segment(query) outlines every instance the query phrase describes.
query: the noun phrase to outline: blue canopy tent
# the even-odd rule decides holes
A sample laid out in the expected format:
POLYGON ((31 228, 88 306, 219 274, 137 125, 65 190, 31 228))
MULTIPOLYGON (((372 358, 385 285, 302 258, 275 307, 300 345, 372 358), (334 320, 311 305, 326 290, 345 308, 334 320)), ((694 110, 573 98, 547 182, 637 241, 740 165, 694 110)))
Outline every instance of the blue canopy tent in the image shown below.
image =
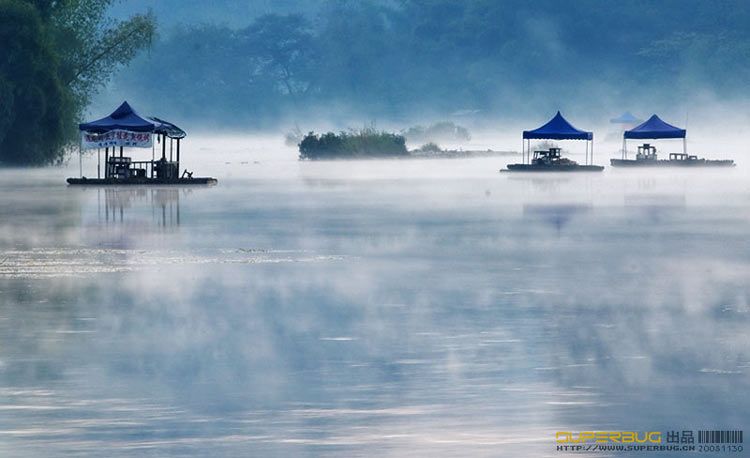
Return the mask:
POLYGON ((528 131, 523 131, 523 140, 527 141, 522 143, 522 148, 524 156, 524 163, 531 159, 530 142, 531 139, 553 140, 586 140, 586 155, 587 165, 589 162, 589 143, 591 143, 591 163, 593 163, 593 133, 577 129, 564 118, 559 110, 552 119, 540 127, 536 129, 528 131))
POLYGON ((686 154, 686 130, 677 127, 667 123, 654 114, 646 121, 630 130, 625 131, 623 137, 623 160, 627 155, 627 139, 670 139, 683 138, 683 154, 686 154))
MULTIPOLYGON (((117 109, 108 116, 94 121, 79 124, 79 129, 84 135, 91 148, 105 147, 105 178, 109 178, 110 174, 109 146, 112 146, 112 158, 115 154, 115 146, 120 146, 120 158, 123 158, 123 146, 131 147, 152 148, 152 166, 154 161, 154 147, 152 133, 161 137, 162 147, 162 159, 166 161, 166 138, 170 138, 170 163, 172 160, 173 140, 177 140, 176 155, 176 164, 179 171, 180 153, 180 140, 186 136, 185 132, 175 125, 155 117, 141 117, 125 100, 117 109), (113 132, 126 133, 131 135, 106 135, 113 132)), ((97 177, 100 177, 100 163, 97 172, 97 177)), ((82 161, 79 161, 81 170, 82 177, 82 161)), ((82 141, 81 150, 84 146, 82 141)))
POLYGON ((114 130, 125 130, 135 132, 153 132, 156 126, 154 122, 148 120, 137 114, 125 100, 115 111, 108 116, 91 122, 79 124, 79 130, 92 133, 105 133, 114 130))

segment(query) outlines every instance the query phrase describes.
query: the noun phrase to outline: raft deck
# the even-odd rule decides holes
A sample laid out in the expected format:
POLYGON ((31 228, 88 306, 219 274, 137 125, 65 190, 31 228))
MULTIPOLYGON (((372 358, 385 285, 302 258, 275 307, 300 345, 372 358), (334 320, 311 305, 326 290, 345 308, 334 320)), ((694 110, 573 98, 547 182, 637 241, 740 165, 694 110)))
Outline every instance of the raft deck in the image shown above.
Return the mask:
POLYGON ((215 178, 209 177, 176 178, 172 179, 163 179, 143 177, 119 178, 89 178, 83 177, 81 178, 68 178, 66 182, 70 185, 86 185, 93 186, 122 185, 215 185, 219 181, 215 178))
POLYGON ((696 159, 689 159, 685 160, 681 159, 675 160, 657 160, 619 159, 611 159, 610 162, 611 166, 616 167, 734 167, 735 165, 734 160, 718 160, 696 159))
POLYGON ((501 172, 600 172, 604 170, 604 166, 592 165, 566 164, 552 164, 548 165, 536 164, 509 164, 506 169, 501 170, 501 172))

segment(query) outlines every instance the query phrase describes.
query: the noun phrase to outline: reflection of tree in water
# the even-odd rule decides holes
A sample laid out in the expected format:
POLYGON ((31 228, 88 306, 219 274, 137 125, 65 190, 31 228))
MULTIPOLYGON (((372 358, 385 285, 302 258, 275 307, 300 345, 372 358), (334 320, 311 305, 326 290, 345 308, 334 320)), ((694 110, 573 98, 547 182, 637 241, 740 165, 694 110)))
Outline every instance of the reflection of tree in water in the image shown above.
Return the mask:
POLYGON ((0 248, 27 249, 39 244, 43 241, 48 244, 57 246, 69 243, 72 234, 80 223, 82 210, 76 195, 65 192, 54 192, 45 187, 26 189, 22 185, 11 182, 6 185, 15 189, 11 191, 3 189, 1 192, 4 198, 0 200, 0 248))

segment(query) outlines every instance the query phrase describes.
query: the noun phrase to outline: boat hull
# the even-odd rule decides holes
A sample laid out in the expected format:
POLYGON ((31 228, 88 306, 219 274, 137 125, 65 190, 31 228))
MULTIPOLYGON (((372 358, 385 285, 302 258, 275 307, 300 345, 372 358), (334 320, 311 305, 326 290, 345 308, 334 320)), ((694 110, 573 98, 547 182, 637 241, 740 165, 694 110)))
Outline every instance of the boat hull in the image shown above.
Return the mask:
POLYGON ((604 166, 592 165, 580 165, 576 164, 556 165, 523 164, 522 164, 509 164, 506 169, 501 171, 508 172, 600 172, 604 170, 604 166))
POLYGON ((734 167, 735 165, 733 160, 708 160, 704 159, 684 160, 646 160, 624 159, 611 159, 610 162, 611 166, 616 167, 734 167))
POLYGON ((217 184, 218 180, 214 178, 208 177, 178 178, 179 179, 164 180, 152 178, 137 178, 121 179, 107 178, 105 179, 97 178, 68 178, 66 182, 70 185, 105 186, 116 185, 116 186, 129 185, 194 185, 213 185, 217 184))

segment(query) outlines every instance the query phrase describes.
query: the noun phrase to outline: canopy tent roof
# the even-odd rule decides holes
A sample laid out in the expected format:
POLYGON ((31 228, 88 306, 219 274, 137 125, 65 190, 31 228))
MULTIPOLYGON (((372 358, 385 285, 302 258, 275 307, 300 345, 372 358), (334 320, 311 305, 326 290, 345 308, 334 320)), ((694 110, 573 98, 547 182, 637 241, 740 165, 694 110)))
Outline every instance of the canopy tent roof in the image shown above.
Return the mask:
POLYGON ((154 122, 155 126, 154 133, 161 134, 165 135, 170 138, 179 139, 186 137, 186 132, 174 124, 156 117, 149 117, 148 119, 154 122))
POLYGON ((529 131, 523 131, 523 139, 541 139, 564 140, 593 140, 593 133, 580 130, 571 125, 558 111, 554 117, 548 122, 539 128, 529 131))
POLYGON ((619 124, 633 124, 640 123, 643 121, 636 117, 628 111, 627 111, 617 117, 610 119, 610 123, 619 124))
POLYGON ((107 117, 86 123, 79 124, 79 130, 96 134, 100 134, 115 130, 125 130, 133 132, 145 132, 161 134, 171 138, 183 138, 187 135, 183 130, 173 124, 155 117, 145 118, 140 116, 125 100, 116 110, 107 117))
POLYGON ((629 139, 657 139, 680 138, 685 138, 686 134, 686 130, 674 126, 663 121, 655 113, 645 122, 631 129, 624 132, 624 138, 629 139))
POLYGON ((142 117, 135 112, 129 104, 125 101, 111 114, 104 118, 87 123, 79 124, 79 130, 94 133, 104 133, 113 130, 125 130, 137 132, 153 132, 155 127, 154 123, 142 117))

